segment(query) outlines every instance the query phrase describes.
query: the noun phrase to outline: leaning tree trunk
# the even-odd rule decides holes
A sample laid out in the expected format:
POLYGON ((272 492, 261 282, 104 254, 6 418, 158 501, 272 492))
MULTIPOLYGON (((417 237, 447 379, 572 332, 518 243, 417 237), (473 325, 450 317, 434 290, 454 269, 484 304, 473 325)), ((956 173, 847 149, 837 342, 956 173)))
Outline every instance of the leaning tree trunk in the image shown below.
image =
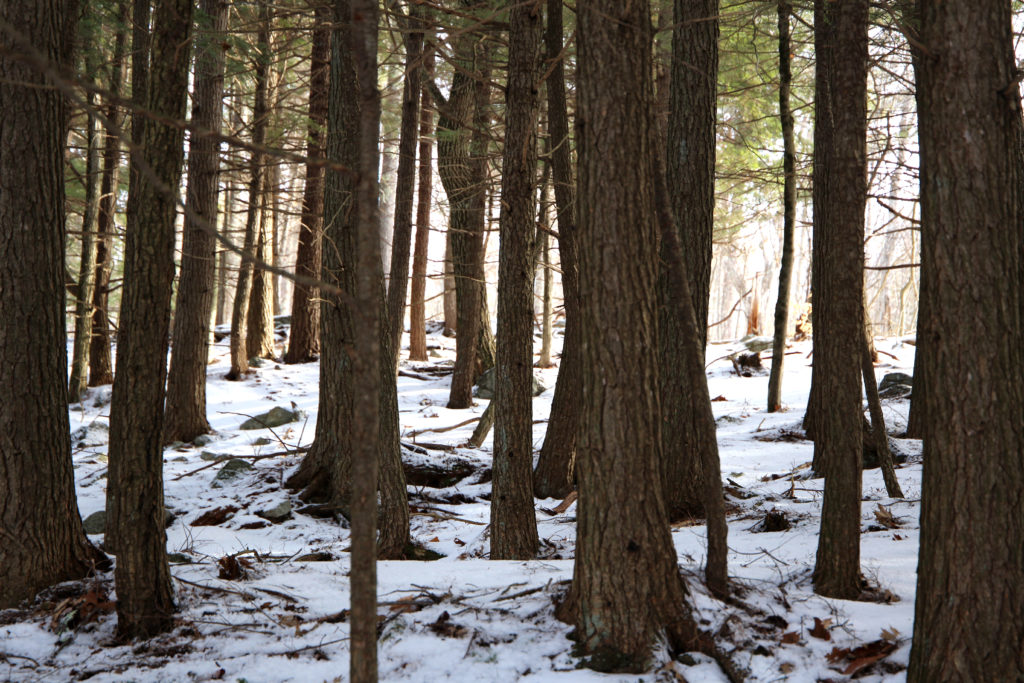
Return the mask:
MULTIPOLYGON (((718 0, 675 1, 672 62, 672 79, 669 116, 667 172, 675 229, 686 249, 684 253, 687 282, 702 350, 706 343, 707 318, 713 230, 716 101, 718 53, 718 0)), ((659 347, 661 366, 662 453, 664 457, 663 491, 671 520, 704 515, 701 462, 712 448, 717 455, 713 431, 710 440, 704 431, 702 393, 693 387, 688 365, 688 322, 681 318, 688 314, 678 303, 683 294, 668 267, 659 272, 659 347)), ((670 241, 661 241, 661 261, 667 264, 670 241)))
POLYGON ((575 191, 573 178, 562 52, 562 0, 548 0, 547 23, 544 37, 546 58, 552 62, 547 82, 548 130, 552 148, 551 163, 557 218, 559 251, 565 312, 565 324, 561 359, 547 429, 534 474, 534 494, 541 498, 566 496, 574 488, 576 445, 582 394, 580 319, 575 191))
POLYGON ((409 261, 412 233, 416 169, 416 146, 418 130, 418 111, 420 103, 420 74, 424 36, 420 19, 414 15, 418 6, 410 4, 410 15, 406 21, 409 31, 405 37, 406 57, 405 80, 402 100, 394 220, 391 242, 390 271, 387 292, 387 315, 385 321, 394 355, 391 365, 396 366, 400 352, 409 275, 409 261))
MULTIPOLYGON (((88 352, 91 339, 92 307, 95 292, 97 252, 96 225, 100 179, 99 167, 100 153, 98 120, 92 109, 96 104, 95 95, 90 94, 88 98, 90 109, 87 118, 86 130, 87 134, 85 182, 85 209, 83 213, 80 270, 76 291, 75 328, 69 387, 69 402, 76 403, 81 400, 87 387, 88 361, 88 352)), ((91 45, 87 48, 94 50, 98 47, 91 45)))
POLYGON ((85 576, 103 556, 92 548, 84 534, 76 503, 68 419, 64 265, 64 145, 68 113, 63 97, 33 65, 19 62, 14 55, 35 49, 51 63, 68 65, 78 12, 74 0, 13 0, 0 4, 0 39, 9 50, 0 51, 0 244, 0 320, 0 435, 0 583, 0 609, 16 606, 48 585, 85 576))
MULTIPOLYGON (((414 247, 410 301, 410 360, 424 361, 428 360, 425 326, 425 295, 429 240, 432 182, 432 156, 433 142, 430 138, 433 131, 432 97, 428 88, 423 87, 421 97, 419 141, 419 155, 418 188, 415 243, 414 247)), ((427 78, 432 78, 434 54, 432 49, 423 54, 423 70, 427 78)))
POLYGON ((579 77, 578 86, 580 186, 580 290, 588 293, 582 302, 583 368, 583 404, 579 449, 578 539, 572 590, 578 641, 589 667, 609 671, 646 671, 655 641, 663 635, 673 649, 694 650, 698 634, 676 562, 660 480, 660 414, 658 394, 648 389, 658 383, 658 364, 650 349, 656 348, 657 220, 655 214, 653 165, 642 161, 653 156, 652 32, 647 4, 597 0, 579 5, 579 77))
MULTIPOLYGON (((330 35, 330 8, 323 3, 316 6, 310 61, 309 116, 306 171, 296 266, 296 273, 307 278, 319 279, 322 254, 323 207, 324 196, 323 189, 324 170, 320 161, 324 151, 324 130, 327 118, 330 35)), ((291 327, 287 350, 284 356, 284 363, 310 362, 319 355, 319 304, 316 300, 316 290, 308 284, 294 282, 291 316, 291 327)))
POLYGON ((163 442, 188 441, 211 430, 206 415, 206 370, 209 356, 210 328, 215 286, 217 211, 220 144, 215 138, 221 127, 225 58, 222 42, 227 28, 228 4, 225 0, 204 0, 199 9, 208 22, 196 37, 196 82, 193 100, 192 121, 198 130, 193 133, 188 162, 188 182, 181 263, 172 337, 172 350, 168 375, 163 442))
POLYGON ((829 399, 820 403, 815 436, 815 460, 823 463, 825 482, 821 526, 813 581, 817 594, 844 599, 855 599, 861 592, 859 552, 862 466, 861 353, 865 338, 863 320, 863 252, 864 215, 867 193, 865 141, 866 137, 867 0, 851 0, 841 4, 815 0, 816 87, 814 145, 814 257, 817 276, 814 282, 814 365, 818 390, 829 399))
POLYGON ((230 380, 242 380, 249 370, 249 364, 247 332, 251 290, 253 284, 256 253, 256 231, 265 173, 264 165, 265 155, 261 150, 265 140, 268 116, 267 94, 268 90, 268 69, 269 55, 262 54, 262 50, 269 50, 269 35, 270 21, 267 0, 260 0, 257 40, 261 53, 256 56, 254 68, 255 88, 252 122, 252 138, 253 148, 250 152, 248 200, 248 206, 242 250, 233 306, 230 341, 231 367, 226 378, 230 380))
POLYGON ((274 339, 272 274, 259 264, 270 263, 272 259, 272 245, 267 228, 270 217, 269 192, 276 191, 269 177, 265 177, 260 210, 255 252, 256 264, 254 270, 247 317, 246 345, 248 358, 274 359, 275 354, 274 339))
POLYGON ((161 434, 162 430, 167 347, 174 268, 176 193, 180 181, 184 140, 183 129, 161 123, 184 119, 188 82, 189 52, 180 48, 190 40, 192 0, 176 0, 158 5, 153 18, 152 65, 153 84, 147 96, 147 110, 161 118, 144 120, 142 134, 145 169, 139 176, 137 225, 127 231, 125 277, 114 386, 111 402, 109 459, 120 464, 108 487, 108 499, 116 499, 120 525, 116 528, 118 556, 115 573, 119 635, 127 638, 150 637, 173 627, 174 600, 167 557, 164 519, 161 434))
POLYGON ((779 111, 783 141, 783 239, 775 313, 772 361, 768 387, 767 412, 778 412, 781 408, 781 391, 786 342, 786 331, 789 315, 789 303, 794 253, 795 210, 796 200, 795 149, 794 120, 790 105, 791 66, 790 23, 792 8, 790 0, 778 0, 779 58, 779 111))
POLYGON ((914 635, 907 678, 910 683, 938 681, 1024 681, 1024 512, 1024 419, 1024 349, 1020 343, 1024 335, 1024 212, 1021 107, 1009 2, 980 0, 970 3, 920 3, 921 39, 928 51, 919 68, 918 91, 921 147, 922 267, 932 267, 931 307, 918 332, 930 345, 923 370, 929 389, 925 396, 924 471, 914 635))
POLYGON ((510 12, 508 79, 506 89, 505 140, 502 170, 498 298, 497 362, 495 368, 495 428, 491 509, 491 559, 528 559, 534 557, 539 543, 531 480, 533 444, 532 407, 533 357, 533 260, 535 193, 537 146, 535 126, 538 110, 538 92, 535 84, 541 17, 540 2, 515 4, 510 12))

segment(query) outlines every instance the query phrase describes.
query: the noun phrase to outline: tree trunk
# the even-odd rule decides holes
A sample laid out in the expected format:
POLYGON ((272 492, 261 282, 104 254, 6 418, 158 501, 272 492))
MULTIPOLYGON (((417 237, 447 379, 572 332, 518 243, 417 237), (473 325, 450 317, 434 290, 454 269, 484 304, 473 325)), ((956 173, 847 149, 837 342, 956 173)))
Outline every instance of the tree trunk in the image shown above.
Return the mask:
MULTIPOLYGON (((674 18, 671 99, 668 127, 668 182, 672 214, 681 243, 686 244, 685 271, 702 351, 706 343, 713 223, 718 21, 718 0, 687 1, 676 0, 674 18)), ((682 319, 687 313, 678 303, 683 294, 677 286, 680 282, 666 267, 659 274, 659 346, 661 365, 662 452, 665 458, 662 482, 670 520, 698 517, 704 513, 701 463, 704 449, 717 449, 713 432, 709 440, 704 433, 702 392, 694 390, 689 372, 688 322, 682 319)), ((661 261, 667 264, 670 241, 661 240, 661 261)), ((707 386, 702 370, 700 382, 707 386)), ((703 350, 698 360, 703 368, 703 350)))
POLYGON ((269 8, 266 0, 260 0, 257 39, 260 54, 256 55, 254 67, 255 88, 252 127, 252 141, 254 148, 250 153, 250 179, 248 191, 248 206, 243 243, 233 307, 230 342, 231 367, 226 378, 232 380, 241 380, 249 370, 249 362, 247 333, 251 291, 254 278, 254 261, 256 257, 257 221, 264 180, 264 168, 265 154, 259 150, 265 142, 268 114, 267 96, 269 54, 263 54, 269 47, 269 8))
POLYGON ((247 318, 246 344, 248 358, 272 359, 275 357, 273 312, 273 293, 272 274, 261 265, 272 261, 272 241, 269 237, 267 224, 270 220, 270 194, 276 187, 268 175, 265 179, 262 193, 255 253, 257 263, 254 268, 252 287, 247 318))
MULTIPOLYGON (((164 443, 188 441, 211 430, 206 415, 206 370, 209 357, 210 326, 215 287, 216 241, 220 143, 213 136, 196 132, 192 137, 188 162, 188 184, 181 263, 175 313, 164 422, 164 443)), ((193 125, 217 135, 221 128, 225 57, 222 43, 227 29, 228 3, 224 0, 204 0, 199 9, 206 26, 201 26, 196 37, 195 82, 192 111, 193 125)))
POLYGON ((416 169, 416 146, 418 130, 418 112, 420 101, 420 73, 424 36, 416 5, 410 4, 410 13, 407 23, 409 32, 405 34, 406 62, 401 116, 394 218, 391 245, 390 272, 387 291, 386 325, 394 355, 391 365, 396 365, 400 353, 409 275, 409 261, 411 241, 416 169))
POLYGON ((579 6, 579 75, 578 90, 580 194, 580 289, 588 294, 582 301, 583 365, 583 403, 579 450, 578 540, 573 583, 577 637, 588 666, 603 671, 646 671, 655 640, 666 636, 671 649, 691 650, 699 636, 677 566, 661 486, 659 397, 648 389, 658 383, 658 362, 649 350, 657 346, 656 295, 658 226, 655 212, 653 150, 652 32, 647 4, 596 0, 579 6))
POLYGON ((910 683, 929 681, 1024 681, 1024 514, 1024 434, 1021 407, 1024 403, 1024 353, 1020 344, 1024 306, 1024 217, 1021 109, 1009 3, 993 0, 969 3, 920 2, 921 40, 929 52, 919 67, 918 91, 921 151, 922 267, 932 268, 931 308, 921 320, 919 335, 930 345, 923 369, 926 381, 921 533, 914 635, 907 678, 910 683))
MULTIPOLYGON (((353 346, 358 326, 365 323, 367 305, 354 310, 351 294, 358 291, 357 268, 356 218, 352 213, 356 182, 354 174, 333 171, 325 175, 323 279, 349 296, 324 294, 320 312, 322 351, 320 366, 319 410, 314 443, 297 471, 285 483, 292 489, 303 489, 303 499, 325 501, 328 506, 349 515, 353 494, 353 458, 359 445, 352 443, 357 397, 355 391, 353 346)), ((409 543, 409 516, 399 438, 396 376, 393 365, 385 360, 391 358, 390 337, 382 325, 375 350, 382 356, 377 366, 380 378, 378 433, 369 441, 377 450, 382 521, 378 543, 378 556, 390 559, 403 557, 409 543)), ((326 157, 348 168, 358 168, 361 112, 350 31, 349 2, 342 0, 336 6, 336 18, 331 40, 332 54, 326 144, 326 157)), ((378 279, 375 303, 383 320, 384 284, 382 273, 378 279)))
MULTIPOLYGON (((542 259, 542 283, 541 340, 541 347, 537 365, 541 368, 550 368, 554 366, 551 358, 553 335, 553 270, 551 262, 550 235, 545 231, 538 231, 537 238, 540 242, 540 247, 538 251, 542 259)), ((547 217, 549 201, 549 186, 545 182, 542 186, 540 202, 541 219, 538 224, 542 227, 547 228, 547 217)))
POLYGON ((790 105, 791 63, 790 30, 789 26, 792 9, 790 0, 778 0, 779 58, 779 108, 784 150, 783 157, 783 240, 775 314, 772 358, 768 389, 767 412, 778 412, 781 408, 781 391, 786 343, 786 332, 789 315, 789 303, 794 253, 794 241, 796 194, 794 121, 790 105))
POLYGON ((505 139, 503 160, 499 258, 497 360, 495 371, 495 430, 491 508, 491 559, 528 559, 537 555, 538 539, 531 478, 532 465, 533 299, 533 249, 535 226, 536 121, 538 112, 537 53, 540 40, 541 10, 539 1, 511 6, 510 14, 508 79, 506 89, 505 139))
MULTIPOLYGON (((668 137, 667 171, 673 211, 682 243, 688 246, 685 252, 688 279, 702 348, 706 347, 712 252, 714 193, 715 139, 718 61, 718 0, 675 0, 668 137)), ((673 328, 667 328, 669 335, 674 333, 673 328)))
MULTIPOLYGON (((103 157, 103 177, 101 183, 97 222, 97 247, 96 276, 93 296, 92 331, 89 352, 89 386, 107 385, 113 383, 113 368, 110 350, 111 342, 108 303, 108 291, 112 262, 111 252, 120 165, 120 141, 113 131, 106 130, 103 157)), ((106 119, 115 125, 123 125, 123 118, 119 114, 117 101, 121 94, 121 85, 125 78, 127 62, 125 58, 130 9, 129 3, 125 0, 120 5, 109 87, 110 99, 105 111, 106 119)), ((133 70, 133 90, 136 77, 133 70)))
POLYGON ((64 99, 35 68, 17 61, 18 48, 39 50, 51 63, 69 66, 78 8, 73 0, 22 0, 0 3, 4 50, 0 55, 0 244, 0 320, 0 431, 0 609, 14 607, 48 585, 85 576, 103 556, 90 545, 83 531, 75 496, 68 413, 64 269, 64 146, 68 112, 64 99))
MULTIPOLYGON (((316 6, 312 40, 309 95, 309 115, 306 171, 296 266, 296 273, 305 277, 319 279, 321 270, 324 190, 324 168, 318 163, 324 152, 324 130, 327 116, 330 37, 330 8, 323 3, 316 6)), ((284 363, 297 363, 313 361, 319 354, 319 304, 316 300, 317 292, 312 286, 295 282, 291 314, 292 322, 287 352, 284 357, 284 363)))
MULTIPOLYGON (((116 475, 109 480, 108 499, 116 499, 120 524, 116 527, 118 559, 115 572, 119 634, 124 638, 150 637, 173 627, 174 601, 167 558, 164 518, 161 439, 171 296, 174 276, 175 195, 171 189, 179 187, 182 167, 184 137, 182 129, 146 118, 142 127, 142 148, 148 170, 138 175, 138 223, 127 231, 124 291, 118 339, 117 365, 111 402, 109 462, 119 462, 116 475)), ((176 0, 158 5, 153 17, 152 72, 154 86, 148 90, 147 109, 163 120, 178 121, 184 119, 188 80, 189 54, 180 48, 190 40, 192 1, 176 0)))
MULTIPOLYGON (((423 361, 428 360, 425 326, 425 295, 429 240, 432 184, 432 140, 433 124, 432 97, 428 88, 423 87, 421 95, 419 147, 418 195, 417 202, 416 229, 413 262, 410 309, 410 360, 423 361)), ((433 78, 434 50, 427 50, 423 57, 423 70, 427 78, 433 78)))
POLYGON ((815 460, 822 463, 825 476, 823 509, 813 584, 818 595, 853 600, 862 592, 859 557, 862 459, 861 354, 864 342, 863 307, 863 249, 864 213, 867 194, 866 157, 867 0, 853 0, 840 4, 815 0, 816 87, 814 145, 814 287, 814 368, 818 390, 829 399, 820 404, 815 436, 815 460))
POLYGON ((352 460, 351 629, 350 680, 354 683, 377 683, 377 596, 376 592, 378 437, 381 416, 382 365, 387 366, 389 378, 394 376, 394 366, 382 352, 382 340, 389 338, 383 322, 383 275, 379 240, 380 218, 378 211, 378 158, 377 141, 381 111, 377 80, 377 0, 352 0, 351 20, 343 12, 348 9, 348 0, 337 0, 338 21, 351 21, 352 50, 356 72, 359 118, 355 125, 358 132, 357 163, 358 180, 355 186, 353 227, 355 232, 357 275, 355 293, 359 311, 355 327, 352 381, 356 397, 352 418, 352 460))
POLYGON ((468 408, 472 402, 472 389, 476 376, 478 343, 482 325, 490 325, 480 314, 486 305, 484 294, 483 239, 485 224, 485 195, 487 131, 478 129, 489 120, 489 69, 486 46, 479 36, 467 31, 459 34, 455 41, 456 68, 449 97, 445 100, 438 90, 434 95, 439 104, 438 137, 438 171, 449 200, 450 220, 451 259, 456 291, 457 316, 456 335, 456 361, 451 383, 448 407, 455 409, 468 408))
MULTIPOLYGON (((222 248, 218 251, 217 262, 217 300, 215 318, 215 325, 221 325, 225 323, 227 310, 228 256, 229 250, 222 248)), ((235 191, 233 185, 233 180, 226 177, 226 172, 222 174, 225 186, 224 197, 224 209, 221 227, 221 234, 225 239, 230 239, 235 191)))
POLYGON ((580 313, 576 235, 575 185, 573 180, 562 48, 562 0, 548 0, 544 41, 547 60, 552 62, 546 85, 548 112, 548 130, 552 148, 551 163, 558 227, 558 241, 565 312, 565 323, 562 353, 547 429, 534 474, 534 493, 538 498, 565 497, 574 488, 576 445, 582 395, 580 313))
MULTIPOLYGON (((96 225, 100 179, 99 167, 100 155, 99 126, 96 115, 90 110, 87 117, 87 158, 85 174, 85 208, 82 221, 82 249, 76 297, 75 327, 71 373, 69 384, 69 401, 74 404, 80 401, 87 387, 88 363, 88 352, 91 339, 92 307, 95 292, 97 252, 96 225)), ((90 107, 96 107, 95 95, 89 94, 88 99, 90 107)), ((94 50, 98 49, 96 45, 90 45, 86 49, 94 50)))
POLYGON ((891 498, 904 498, 903 494, 896 477, 892 454, 889 446, 888 437, 878 391, 872 358, 871 350, 866 337, 861 356, 863 378, 871 420, 871 434, 882 472, 887 494, 891 498))

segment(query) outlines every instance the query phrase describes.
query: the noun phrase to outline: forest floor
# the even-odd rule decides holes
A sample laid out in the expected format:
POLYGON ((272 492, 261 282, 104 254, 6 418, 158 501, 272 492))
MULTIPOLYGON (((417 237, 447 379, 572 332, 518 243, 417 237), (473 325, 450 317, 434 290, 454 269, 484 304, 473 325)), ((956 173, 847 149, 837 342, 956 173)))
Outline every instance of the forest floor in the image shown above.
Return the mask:
MULTIPOLYGON (((345 681, 348 667, 349 532, 344 521, 302 515, 302 503, 281 486, 303 455, 272 455, 311 443, 316 422, 318 365, 264 364, 243 382, 226 382, 226 341, 215 347, 216 360, 209 366, 208 409, 215 436, 203 446, 181 445, 165 449, 165 504, 175 517, 167 532, 179 612, 174 632, 150 641, 125 644, 114 642, 113 574, 57 586, 23 609, 0 612, 0 681, 345 681), (293 404, 306 416, 273 430, 239 430, 246 417, 293 404), (246 460, 253 468, 214 485, 222 464, 216 455, 246 460)), ((739 377, 726 357, 736 345, 710 344, 708 373, 729 510, 729 566, 736 597, 730 605, 712 598, 700 582, 706 533, 702 523, 674 525, 673 538, 699 621, 750 681, 904 680, 913 621, 921 485, 920 442, 893 438, 893 449, 908 458, 896 471, 907 500, 887 498, 879 469, 864 471, 861 558, 864 576, 883 598, 870 603, 827 599, 814 595, 811 585, 822 499, 822 480, 808 478, 813 448, 799 430, 810 381, 810 343, 797 343, 786 358, 782 413, 764 412, 768 376, 739 377)), ((600 674, 578 667, 568 626, 554 619, 554 605, 572 577, 576 506, 552 499, 535 502, 542 549, 537 561, 488 561, 490 437, 481 449, 464 448, 476 422, 445 430, 482 414, 487 400, 468 410, 446 410, 449 376, 443 374, 454 358, 454 340, 435 334, 427 339, 435 351, 430 363, 402 363, 399 392, 403 441, 427 446, 404 454, 410 464, 433 464, 460 471, 445 488, 409 485, 413 540, 444 557, 435 561, 389 561, 379 563, 380 678, 387 681, 725 681, 717 665, 701 654, 675 661, 660 652, 651 671, 643 675, 600 674)), ((70 411, 78 501, 83 518, 104 508, 109 387, 94 390, 70 411)), ((914 347, 881 339, 877 374, 912 371, 914 347)), ((536 370, 548 390, 534 400, 535 448, 542 443, 557 369, 536 370)), ((903 432, 909 402, 900 399, 884 401, 889 433, 903 432)))

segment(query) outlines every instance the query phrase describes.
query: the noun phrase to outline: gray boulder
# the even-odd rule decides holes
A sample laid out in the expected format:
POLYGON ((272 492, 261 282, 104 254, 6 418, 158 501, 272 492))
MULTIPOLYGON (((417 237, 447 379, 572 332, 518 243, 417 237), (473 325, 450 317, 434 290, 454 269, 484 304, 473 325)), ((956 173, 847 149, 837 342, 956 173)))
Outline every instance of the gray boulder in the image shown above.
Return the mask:
POLYGON ((91 514, 83 520, 83 527, 86 534, 105 534, 106 513, 104 509, 91 514))
MULTIPOLYGON (((479 379, 476 386, 475 395, 481 399, 492 400, 494 396, 495 369, 491 368, 484 372, 479 379)), ((538 396, 548 389, 534 374, 533 379, 533 397, 538 396)))
POLYGON ((298 421, 302 416, 300 411, 277 406, 263 414, 257 415, 247 420, 240 425, 240 430, 252 430, 268 428, 274 428, 289 423, 298 421))
POLYGON ((913 380, 912 376, 898 372, 885 374, 878 385, 879 395, 882 398, 902 397, 910 394, 912 390, 913 380))
POLYGON ((258 511, 254 514, 276 524, 283 522, 291 518, 292 509, 290 503, 286 500, 271 508, 258 511))
POLYGON ((87 425, 83 425, 71 433, 71 441, 74 446, 78 448, 90 447, 103 445, 109 443, 109 426, 106 422, 94 421, 87 425))
POLYGON ((212 488, 219 488, 223 485, 231 482, 254 469, 253 465, 244 460, 238 459, 230 459, 219 470, 211 484, 212 488))

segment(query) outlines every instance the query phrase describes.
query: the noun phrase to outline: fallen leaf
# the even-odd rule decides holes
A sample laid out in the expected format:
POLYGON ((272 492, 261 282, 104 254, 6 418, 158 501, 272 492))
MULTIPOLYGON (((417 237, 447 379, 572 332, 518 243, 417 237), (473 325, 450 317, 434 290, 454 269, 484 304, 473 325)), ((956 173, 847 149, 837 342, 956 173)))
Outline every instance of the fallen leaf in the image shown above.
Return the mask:
POLYGON ((465 542, 460 539, 456 537, 454 540, 454 543, 459 546, 466 546, 465 542))
POLYGON ((887 528, 897 528, 902 524, 899 520, 893 516, 891 512, 880 504, 876 504, 876 508, 874 511, 874 515, 879 524, 887 528))
POLYGON ((832 664, 836 664, 846 659, 850 652, 849 648, 842 648, 835 646, 830 653, 826 654, 826 659, 832 664))
POLYGON ((438 543, 439 541, 439 537, 436 536, 431 539, 427 542, 435 543, 438 543))
POLYGON ((212 509, 205 512, 194 520, 190 526, 196 527, 199 526, 216 526, 221 524, 231 517, 240 508, 230 505, 212 509))
POLYGON ((814 616, 814 627, 809 631, 810 635, 816 638, 827 641, 831 641, 831 635, 829 629, 831 623, 831 619, 822 620, 814 616))
POLYGON ((798 643, 800 638, 799 633, 794 631, 790 631, 783 634, 780 641, 784 644, 794 644, 798 643))
POLYGON ((882 629, 881 634, 881 638, 886 641, 890 642, 894 642, 898 640, 900 633, 897 629, 893 627, 889 627, 888 629, 882 629))
POLYGON ((720 395, 713 398, 712 397, 711 402, 724 402, 728 400, 724 395, 720 395))
POLYGON ((795 670, 795 665, 790 662, 784 662, 779 665, 779 671, 784 674, 788 674, 795 670))

